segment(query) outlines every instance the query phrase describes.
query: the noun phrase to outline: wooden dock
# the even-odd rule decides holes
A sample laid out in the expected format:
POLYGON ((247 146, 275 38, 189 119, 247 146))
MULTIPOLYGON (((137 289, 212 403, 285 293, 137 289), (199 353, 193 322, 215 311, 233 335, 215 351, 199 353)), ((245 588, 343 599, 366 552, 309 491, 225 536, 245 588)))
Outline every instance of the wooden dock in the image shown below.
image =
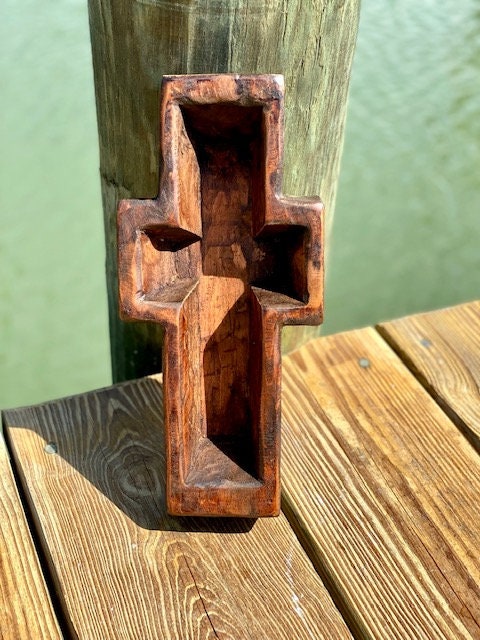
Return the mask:
POLYGON ((480 639, 480 302, 473 303, 315 340, 283 359, 282 512, 280 518, 255 520, 173 518, 166 514, 164 496, 164 456, 161 376, 150 377, 46 404, 2 412, 5 441, 0 441, 0 637, 4 640, 75 638, 82 640, 132 639, 331 640, 341 639, 480 639))

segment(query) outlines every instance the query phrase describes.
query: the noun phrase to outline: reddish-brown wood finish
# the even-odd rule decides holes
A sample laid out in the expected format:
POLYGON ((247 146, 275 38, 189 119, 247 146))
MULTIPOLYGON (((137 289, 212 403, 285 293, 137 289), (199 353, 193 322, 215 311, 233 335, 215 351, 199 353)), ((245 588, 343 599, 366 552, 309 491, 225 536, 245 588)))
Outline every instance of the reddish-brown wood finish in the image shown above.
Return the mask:
POLYGON ((323 206, 318 199, 288 198, 281 195, 283 131, 283 80, 281 76, 205 75, 207 76, 164 76, 161 106, 161 172, 158 198, 154 200, 122 200, 118 207, 118 231, 120 308, 123 319, 155 321, 165 326, 164 375, 164 402, 167 445, 167 505, 170 513, 179 515, 277 516, 280 506, 279 460, 280 454, 280 391, 281 369, 280 332, 284 324, 316 324, 322 321, 323 283, 323 206))

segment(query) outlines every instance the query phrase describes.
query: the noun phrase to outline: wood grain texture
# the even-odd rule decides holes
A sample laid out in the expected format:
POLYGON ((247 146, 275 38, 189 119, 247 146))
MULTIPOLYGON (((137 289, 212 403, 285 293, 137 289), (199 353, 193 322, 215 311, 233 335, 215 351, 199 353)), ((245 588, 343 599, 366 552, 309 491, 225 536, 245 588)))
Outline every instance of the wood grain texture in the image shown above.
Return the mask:
POLYGON ((280 395, 281 373, 280 331, 284 325, 319 324, 323 316, 323 205, 319 199, 287 198, 282 194, 283 136, 283 77, 268 75, 200 75, 164 76, 161 103, 161 145, 164 164, 157 199, 121 199, 118 210, 119 307, 124 320, 152 320, 165 326, 164 376, 165 428, 167 443, 167 510, 174 515, 256 517, 278 515, 280 508, 280 395))
MULTIPOLYGON (((158 102, 162 76, 168 74, 213 73, 282 73, 285 77, 286 95, 284 192, 289 194, 322 195, 328 219, 332 218, 342 145, 350 71, 358 24, 359 1, 313 0, 309 3, 298 0, 221 0, 167 2, 163 0, 89 0, 89 8, 100 146, 100 164, 105 219, 110 318, 113 370, 115 381, 160 371, 163 329, 145 322, 127 324, 118 319, 117 302, 116 211, 120 198, 152 198, 157 195, 159 178, 159 117, 158 102)), ((287 350, 311 334, 312 329, 288 328, 284 330, 284 346, 287 350)))
POLYGON ((428 313, 411 316, 391 322, 381 324, 376 328, 384 338, 475 447, 480 451, 480 300, 471 303, 428 313))
POLYGON ((17 489, 3 435, 0 430, 0 636, 1 640, 17 640, 60 639, 61 635, 48 593, 17 489))
POLYGON ((317 340, 301 348, 284 361, 283 471, 284 509, 310 553, 312 560, 335 594, 335 600, 359 638, 426 640, 480 638, 480 458, 464 437, 372 328, 317 340))
POLYGON ((158 379, 151 378, 35 407, 5 412, 5 421, 17 465, 34 510, 57 589, 62 599, 73 636, 83 640, 130 639, 204 640, 208 638, 263 640, 267 638, 332 639, 351 637, 330 598, 284 516, 262 520, 174 518, 167 516, 165 508, 165 462, 162 422, 162 386, 158 379), (58 453, 49 455, 44 449, 46 443, 55 443, 58 453))

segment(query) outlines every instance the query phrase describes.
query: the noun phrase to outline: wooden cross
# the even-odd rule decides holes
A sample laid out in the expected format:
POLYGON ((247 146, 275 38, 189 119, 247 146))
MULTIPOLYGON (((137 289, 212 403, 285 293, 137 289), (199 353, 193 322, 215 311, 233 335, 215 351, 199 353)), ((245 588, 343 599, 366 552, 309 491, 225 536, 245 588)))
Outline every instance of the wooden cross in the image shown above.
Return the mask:
POLYGON ((172 515, 258 516, 277 515, 280 508, 279 460, 280 456, 281 327, 286 324, 316 324, 322 321, 323 285, 323 207, 319 199, 291 198, 281 196, 283 137, 283 78, 279 76, 206 75, 202 76, 164 76, 161 106, 161 173, 158 197, 154 200, 122 200, 118 207, 118 232, 120 304, 122 319, 149 320, 165 325, 163 382, 167 459, 167 508, 172 515))

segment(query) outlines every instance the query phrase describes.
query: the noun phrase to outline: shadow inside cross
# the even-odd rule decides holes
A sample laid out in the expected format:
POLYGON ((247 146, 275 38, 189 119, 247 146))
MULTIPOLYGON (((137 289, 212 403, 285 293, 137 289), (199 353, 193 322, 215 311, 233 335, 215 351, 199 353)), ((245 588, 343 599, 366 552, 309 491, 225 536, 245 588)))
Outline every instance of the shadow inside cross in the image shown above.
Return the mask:
MULTIPOLYGON (((25 428, 33 430, 41 437, 42 455, 60 456, 138 526, 145 529, 199 532, 218 532, 241 533, 250 531, 256 519, 236 518, 174 517, 167 514, 165 498, 165 449, 163 419, 163 390, 160 376, 154 376, 26 409, 6 411, 6 435, 15 449, 15 437, 9 437, 9 429, 25 428)), ((99 509, 103 503, 99 500, 99 509)))

